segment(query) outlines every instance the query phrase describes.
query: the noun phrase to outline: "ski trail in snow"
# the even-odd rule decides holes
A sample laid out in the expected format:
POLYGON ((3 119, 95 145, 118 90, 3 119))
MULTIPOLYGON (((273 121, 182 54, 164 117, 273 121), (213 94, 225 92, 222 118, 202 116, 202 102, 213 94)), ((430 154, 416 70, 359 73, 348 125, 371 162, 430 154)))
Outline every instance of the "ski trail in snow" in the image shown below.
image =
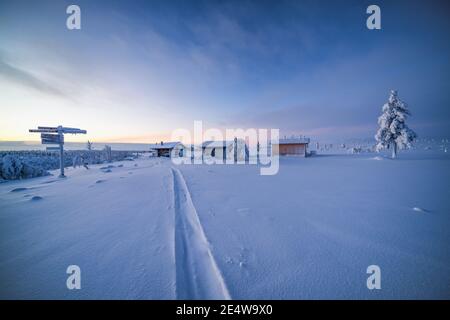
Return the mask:
POLYGON ((231 299, 230 295, 220 271, 211 252, 209 244, 204 232, 185 181, 181 173, 178 169, 172 168, 174 195, 175 225, 175 245, 176 279, 176 293, 177 299, 231 299))

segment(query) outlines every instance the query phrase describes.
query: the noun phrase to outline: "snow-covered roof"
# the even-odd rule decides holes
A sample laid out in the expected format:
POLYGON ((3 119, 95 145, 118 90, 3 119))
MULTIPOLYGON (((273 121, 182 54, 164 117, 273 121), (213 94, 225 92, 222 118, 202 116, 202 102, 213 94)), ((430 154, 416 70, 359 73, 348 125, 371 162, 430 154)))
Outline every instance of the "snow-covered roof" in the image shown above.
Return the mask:
POLYGON ((223 147, 227 146, 235 144, 234 143, 234 141, 205 141, 202 143, 202 147, 223 147))
POLYGON ((286 139, 279 139, 278 143, 276 141, 272 141, 272 144, 280 144, 280 145, 285 144, 307 144, 311 141, 310 140, 309 138, 288 138, 286 139))
POLYGON ((150 149, 172 149, 176 146, 182 142, 163 142, 163 144, 150 144, 150 149))
MULTIPOLYGON (((202 143, 202 147, 213 147, 211 148, 218 147, 227 147, 234 146, 234 141, 232 140, 225 140, 215 141, 211 140, 209 141, 205 141, 202 143)), ((241 146, 246 144, 245 140, 241 139, 237 139, 237 144, 241 146)))

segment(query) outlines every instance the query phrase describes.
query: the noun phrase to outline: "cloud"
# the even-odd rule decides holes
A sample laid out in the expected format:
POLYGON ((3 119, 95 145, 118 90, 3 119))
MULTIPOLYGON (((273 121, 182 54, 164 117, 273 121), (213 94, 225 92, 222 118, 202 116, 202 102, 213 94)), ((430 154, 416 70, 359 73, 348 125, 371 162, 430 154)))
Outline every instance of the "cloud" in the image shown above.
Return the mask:
POLYGON ((9 80, 21 85, 25 87, 31 88, 40 92, 51 95, 67 98, 67 94, 57 87, 41 79, 29 72, 25 70, 16 67, 8 63, 0 56, 0 75, 9 80))

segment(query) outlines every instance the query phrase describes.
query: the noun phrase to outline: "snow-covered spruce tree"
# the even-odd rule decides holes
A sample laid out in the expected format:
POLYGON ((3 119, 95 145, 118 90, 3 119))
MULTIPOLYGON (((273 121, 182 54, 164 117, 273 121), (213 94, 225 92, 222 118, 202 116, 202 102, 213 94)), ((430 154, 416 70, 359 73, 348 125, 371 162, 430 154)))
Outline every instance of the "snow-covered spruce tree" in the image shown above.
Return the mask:
POLYGON ((411 115, 406 104, 398 98, 397 91, 391 90, 388 102, 382 106, 382 114, 378 119, 379 128, 375 137, 377 142, 376 149, 378 152, 382 149, 392 149, 392 158, 396 158, 398 149, 410 148, 412 143, 417 137, 416 133, 409 128, 405 123, 408 115, 411 115))
POLYGON ((92 145, 93 143, 88 140, 87 142, 87 146, 86 146, 88 151, 91 151, 92 149, 92 145))

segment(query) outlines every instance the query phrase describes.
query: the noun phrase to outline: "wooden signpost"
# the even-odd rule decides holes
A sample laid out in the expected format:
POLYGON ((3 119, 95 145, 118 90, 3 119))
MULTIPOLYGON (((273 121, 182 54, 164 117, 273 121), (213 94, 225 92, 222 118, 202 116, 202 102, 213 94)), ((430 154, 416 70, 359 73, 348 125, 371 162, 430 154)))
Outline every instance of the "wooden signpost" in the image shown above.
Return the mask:
POLYGON ((77 128, 72 128, 60 126, 56 127, 48 127, 38 126, 38 129, 29 129, 29 132, 34 133, 41 133, 41 144, 56 144, 60 147, 47 147, 46 150, 51 151, 59 149, 60 153, 60 177, 65 177, 64 172, 64 151, 63 147, 64 143, 64 133, 75 134, 86 134, 87 132, 86 130, 82 130, 77 128))

